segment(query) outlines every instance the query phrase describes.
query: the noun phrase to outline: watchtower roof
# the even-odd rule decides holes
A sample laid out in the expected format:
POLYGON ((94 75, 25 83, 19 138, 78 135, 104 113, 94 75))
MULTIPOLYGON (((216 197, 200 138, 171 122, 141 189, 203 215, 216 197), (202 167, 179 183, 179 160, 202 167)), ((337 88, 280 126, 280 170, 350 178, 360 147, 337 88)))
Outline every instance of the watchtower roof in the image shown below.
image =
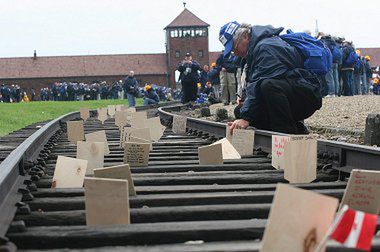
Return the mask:
POLYGON ((165 27, 165 29, 169 28, 186 27, 195 27, 193 26, 200 27, 207 27, 210 25, 199 18, 191 12, 186 8, 169 24, 169 25, 165 27))

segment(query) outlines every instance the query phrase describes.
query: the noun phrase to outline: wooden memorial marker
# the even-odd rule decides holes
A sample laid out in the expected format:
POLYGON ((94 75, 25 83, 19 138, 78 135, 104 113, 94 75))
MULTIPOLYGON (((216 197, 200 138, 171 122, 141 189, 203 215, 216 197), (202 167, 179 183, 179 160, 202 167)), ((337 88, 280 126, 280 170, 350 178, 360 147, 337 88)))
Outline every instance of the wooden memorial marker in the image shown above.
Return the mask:
POLYGON ((380 210, 380 171, 364 170, 353 169, 344 194, 341 203, 341 207, 344 205, 348 205, 350 208, 368 213, 375 214, 379 214, 380 210))
POLYGON ((114 117, 116 110, 116 106, 114 105, 108 105, 107 108, 108 115, 112 118, 114 117))
POLYGON ((75 144, 78 142, 76 141, 83 141, 84 139, 84 130, 83 121, 81 120, 79 121, 68 121, 67 124, 67 131, 68 141, 69 139, 70 143, 75 144))
POLYGON ((107 108, 99 108, 98 111, 98 121, 99 119, 102 123, 103 125, 104 123, 107 119, 108 119, 107 108))
POLYGON ((271 165, 276 169, 283 169, 284 149, 286 141, 287 143, 290 139, 290 136, 284 136, 276 135, 272 135, 272 156, 271 165))
POLYGON ((173 133, 178 134, 184 134, 186 133, 187 117, 183 116, 175 115, 173 117, 172 129, 173 133))
POLYGON ((157 141, 162 137, 165 127, 162 125, 159 117, 155 117, 147 119, 146 123, 147 125, 150 129, 150 134, 153 141, 157 141))
POLYGON ((226 137, 231 143, 232 141, 232 137, 228 124, 226 126, 226 137))
POLYGON ((222 145, 220 142, 219 144, 211 145, 200 147, 198 149, 199 164, 202 165, 222 165, 223 163, 223 156, 222 145))
POLYGON ((88 161, 86 160, 77 159, 63 156, 58 156, 54 172, 52 183, 52 188, 79 188, 83 187, 83 182, 87 167, 88 161))
POLYGON ((325 235, 333 221, 338 204, 338 199, 331 197, 322 195, 311 191, 295 188, 291 186, 283 184, 277 184, 277 188, 275 193, 262 241, 262 246, 259 252, 270 252, 279 251, 283 252, 314 251, 325 235))
POLYGON ((105 147, 104 142, 86 142, 78 141, 77 144, 77 153, 76 155, 77 159, 87 160, 88 162, 86 173, 86 175, 92 175, 93 173, 93 169, 96 168, 100 168, 104 166, 104 149, 105 147))
POLYGON ((129 198, 128 193, 128 181, 126 180, 99 178, 85 178, 84 182, 85 190, 84 194, 85 196, 86 224, 90 226, 124 224, 130 224, 129 198))
POLYGON ((253 155, 254 140, 255 132, 252 130, 238 129, 234 129, 231 143, 235 148, 241 156, 249 156, 253 155))
POLYGON ((127 109, 127 112, 130 113, 136 113, 136 108, 135 107, 131 107, 127 109))
POLYGON ((103 142, 105 147, 104 148, 104 154, 109 156, 110 152, 106 135, 105 130, 100 130, 102 131, 98 131, 90 133, 89 133, 85 135, 86 141, 97 142, 103 142))
POLYGON ((125 142, 127 143, 124 143, 124 163, 128 164, 132 167, 148 166, 150 144, 144 143, 125 142))
POLYGON ((317 171, 317 139, 308 139, 306 140, 291 140, 285 144, 284 153, 284 178, 291 183, 307 183, 311 182, 316 179, 317 171))
POLYGON ((122 132, 121 130, 120 141, 120 147, 124 147, 124 142, 128 142, 130 137, 130 135, 133 129, 130 127, 123 127, 122 132))
POLYGON ((143 112, 136 112, 131 114, 131 127, 136 128, 146 128, 147 126, 147 116, 146 111, 141 111, 143 112))
POLYGON ((149 141, 150 143, 151 141, 150 129, 148 128, 131 128, 130 133, 130 137, 134 137, 144 139, 149 141))
POLYGON ((127 125, 127 113, 124 111, 116 111, 115 114, 115 125, 119 127, 119 129, 120 129, 126 125, 127 125))
POLYGON ((272 158, 271 163, 272 161, 272 166, 277 169, 283 169, 284 163, 284 148, 286 143, 290 141, 300 140, 315 139, 316 139, 316 135, 283 135, 285 136, 277 135, 272 135, 272 158))
POLYGON ((81 118, 85 121, 90 117, 90 112, 88 108, 80 108, 80 114, 81 118))
POLYGON ((220 140, 216 142, 215 142, 212 144, 211 145, 219 144, 220 142, 222 144, 223 160, 232 159, 241 159, 241 157, 240 155, 234 147, 227 139, 228 138, 224 138, 220 140))
POLYGON ((122 165, 114 166, 103 168, 94 169, 94 177, 102 178, 121 179, 127 180, 128 182, 129 195, 131 196, 135 196, 136 194, 132 177, 130 167, 127 163, 122 165))
POLYGON ((125 109, 125 105, 117 105, 115 106, 115 110, 116 112, 120 111, 124 111, 125 109))
POLYGON ((150 149, 148 150, 152 151, 153 150, 153 146, 151 141, 141 138, 135 137, 131 134, 130 138, 129 139, 130 142, 141 143, 146 143, 150 144, 150 149))

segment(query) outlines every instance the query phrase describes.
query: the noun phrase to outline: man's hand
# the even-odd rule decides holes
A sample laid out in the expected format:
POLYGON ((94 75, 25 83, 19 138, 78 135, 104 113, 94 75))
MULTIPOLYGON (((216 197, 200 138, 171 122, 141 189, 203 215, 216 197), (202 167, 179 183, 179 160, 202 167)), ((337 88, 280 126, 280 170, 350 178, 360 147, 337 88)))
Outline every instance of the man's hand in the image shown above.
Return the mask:
POLYGON ((222 72, 226 72, 226 70, 223 66, 222 68, 222 72))
POLYGON ((243 101, 240 96, 237 96, 237 100, 236 101, 238 105, 243 105, 243 101))
POLYGON ((233 129, 245 129, 249 126, 249 122, 243 119, 239 119, 232 122, 228 122, 228 124, 231 136, 233 133, 233 129))

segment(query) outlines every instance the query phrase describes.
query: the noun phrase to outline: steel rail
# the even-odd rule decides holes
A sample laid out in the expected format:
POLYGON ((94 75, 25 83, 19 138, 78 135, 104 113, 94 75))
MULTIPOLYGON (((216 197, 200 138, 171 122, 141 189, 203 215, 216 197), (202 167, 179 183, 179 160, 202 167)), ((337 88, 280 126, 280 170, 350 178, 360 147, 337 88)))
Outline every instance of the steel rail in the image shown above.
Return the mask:
MULTIPOLYGON (((32 164, 37 158, 44 146, 53 135, 53 134, 59 130, 62 123, 79 117, 79 112, 77 111, 66 114, 55 119, 46 124, 21 143, 16 149, 12 151, 0 165, 0 238, 4 237, 11 222, 17 210, 22 204, 21 202, 23 194, 28 191, 24 182, 32 177, 28 174, 28 164, 32 164)), ((136 110, 144 110, 170 104, 169 102, 164 104, 142 106, 136 107, 136 110)))
POLYGON ((0 237, 4 237, 9 226, 18 207, 17 203, 21 201, 23 194, 18 190, 21 188, 25 188, 24 181, 31 178, 27 173, 28 166, 26 166, 27 162, 33 162, 36 158, 40 151, 48 141, 53 134, 59 129, 61 123, 78 117, 79 112, 73 112, 64 115, 46 124, 20 144, 16 149, 12 151, 0 165, 0 237))
MULTIPOLYGON (((327 162, 332 164, 333 168, 346 173, 350 173, 354 169, 380 170, 380 148, 376 147, 366 146, 335 141, 318 139, 318 158, 325 160, 327 162)), ((214 122, 195 118, 187 117, 187 128, 193 130, 201 132, 218 138, 225 137, 226 133, 226 124, 224 123, 214 122)), ((263 152, 271 153, 272 135, 286 135, 286 134, 275 132, 255 129, 255 135, 254 146, 261 149, 263 152)), ((170 123, 174 114, 171 112, 179 112, 182 110, 190 108, 189 105, 171 105, 158 108, 161 119, 170 123)))

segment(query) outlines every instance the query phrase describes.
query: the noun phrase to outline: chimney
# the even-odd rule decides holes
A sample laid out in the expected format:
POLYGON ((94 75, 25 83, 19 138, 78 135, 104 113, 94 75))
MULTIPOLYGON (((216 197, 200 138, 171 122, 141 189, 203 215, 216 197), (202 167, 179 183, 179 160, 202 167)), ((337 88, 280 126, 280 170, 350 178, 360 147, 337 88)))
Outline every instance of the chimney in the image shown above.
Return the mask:
POLYGON ((33 60, 36 60, 37 58, 37 54, 35 49, 34 52, 33 60))

